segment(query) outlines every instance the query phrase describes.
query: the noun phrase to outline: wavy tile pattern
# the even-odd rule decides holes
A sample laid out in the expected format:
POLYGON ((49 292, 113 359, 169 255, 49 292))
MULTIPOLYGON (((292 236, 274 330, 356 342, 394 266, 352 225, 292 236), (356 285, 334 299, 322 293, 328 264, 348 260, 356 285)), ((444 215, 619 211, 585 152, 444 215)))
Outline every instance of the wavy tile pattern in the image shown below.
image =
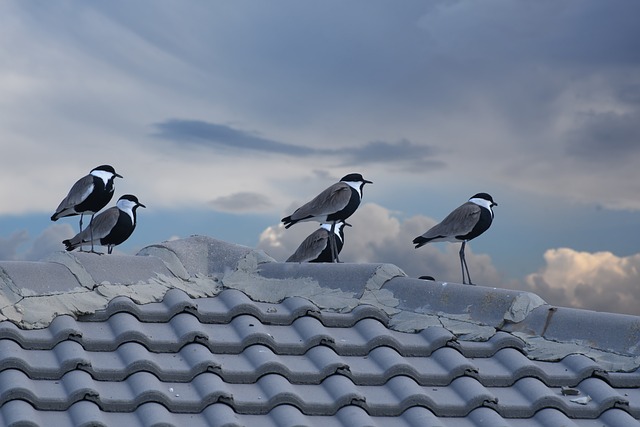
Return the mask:
POLYGON ((348 313, 325 312, 303 298, 291 297, 278 304, 254 302, 238 290, 225 290, 215 297, 192 299, 180 290, 172 289, 161 302, 139 305, 124 296, 113 299, 105 310, 76 320, 69 316, 59 316, 44 330, 23 330, 9 322, 0 322, 0 426, 116 426, 323 426, 452 426, 457 427, 486 426, 604 426, 627 427, 640 426, 640 372, 609 372, 592 359, 577 353, 552 362, 535 361, 525 357, 525 342, 509 333, 498 332, 487 341, 463 341, 437 325, 414 334, 389 330, 385 313, 371 306, 361 306, 348 313))

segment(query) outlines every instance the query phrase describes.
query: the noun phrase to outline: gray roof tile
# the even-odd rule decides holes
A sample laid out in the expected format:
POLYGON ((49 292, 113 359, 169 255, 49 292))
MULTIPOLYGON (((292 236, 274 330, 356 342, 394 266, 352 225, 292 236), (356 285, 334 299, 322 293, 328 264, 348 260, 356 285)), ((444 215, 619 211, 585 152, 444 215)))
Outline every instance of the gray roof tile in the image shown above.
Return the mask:
POLYGON ((11 321, 0 322, 0 425, 113 426, 337 426, 434 427, 640 426, 640 351, 637 345, 638 318, 551 307, 530 293, 430 282, 405 277, 396 267, 381 264, 333 265, 280 264, 253 250, 199 237, 151 246, 136 257, 97 257, 87 254, 57 254, 44 263, 0 263, 0 288, 3 304, 0 313, 11 321), (53 304, 41 320, 37 311, 53 304), (64 290, 81 289, 72 295, 64 290))

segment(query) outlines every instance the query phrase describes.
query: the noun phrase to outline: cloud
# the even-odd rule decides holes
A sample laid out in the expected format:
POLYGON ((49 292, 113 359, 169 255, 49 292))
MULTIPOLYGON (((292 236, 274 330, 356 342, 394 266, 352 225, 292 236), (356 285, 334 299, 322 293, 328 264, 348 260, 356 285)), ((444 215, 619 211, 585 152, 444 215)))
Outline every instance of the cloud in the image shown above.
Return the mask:
POLYGON ((330 156, 336 159, 340 166, 347 166, 379 164, 399 167, 405 164, 405 170, 419 171, 444 167, 444 162, 435 159, 438 150, 431 146, 413 143, 407 139, 402 139, 396 142, 379 141, 372 141, 359 146, 349 146, 338 148, 312 148, 277 141, 263 137, 256 133, 238 129, 226 124, 220 124, 199 120, 168 119, 153 125, 157 130, 152 136, 175 142, 186 142, 197 146, 248 153, 258 153, 281 154, 295 157, 330 156))
POLYGON ((581 252, 568 248, 548 249, 544 254, 545 265, 539 272, 526 276, 526 284, 528 288, 554 304, 604 311, 610 311, 640 315, 640 254, 623 257, 617 256, 610 252, 581 252))
POLYGON ((270 208, 272 204, 268 198, 262 194, 250 192, 241 192, 219 197, 211 201, 211 205, 217 210, 227 212, 247 212, 258 211, 265 208, 270 208))
POLYGON ((406 139, 403 139, 394 143, 383 141, 375 141, 367 143, 362 146, 353 148, 346 148, 335 153, 343 157, 343 165, 351 166, 356 165, 365 165, 377 163, 388 165, 396 164, 397 166, 409 164, 412 171, 424 172, 426 170, 443 168, 446 164, 439 160, 434 159, 438 151, 432 146, 416 144, 406 139))
POLYGON ((12 233, 8 238, 0 237, 0 260, 16 260, 18 252, 20 246, 29 241, 29 236, 27 230, 21 230, 12 233))
POLYGON ((606 160, 618 162, 634 162, 635 166, 640 150, 640 107, 635 112, 619 113, 614 111, 596 112, 591 111, 577 116, 577 128, 567 134, 567 153, 594 162, 601 162, 606 160))
POLYGON ((54 252, 64 250, 64 247, 61 242, 76 233, 70 224, 53 224, 42 231, 35 239, 31 239, 27 230, 22 230, 14 232, 9 238, 4 238, 0 237, 0 260, 6 260, 37 261, 47 257, 54 252))
MULTIPOLYGON (((200 120, 174 119, 168 119, 152 125, 158 132, 152 133, 154 137, 176 142, 186 142, 193 145, 216 149, 231 150, 247 153, 256 152, 260 153, 281 154, 297 157, 306 157, 320 154, 324 151, 282 142, 260 136, 258 133, 235 128, 226 124, 221 124, 200 120)), ((332 153, 330 150, 325 153, 332 153)))
POLYGON ((230 126, 198 120, 169 119, 153 125, 159 130, 154 136, 168 140, 185 142, 201 146, 228 149, 284 154, 295 156, 308 156, 323 151, 280 142, 259 136, 258 134, 236 129, 230 126))

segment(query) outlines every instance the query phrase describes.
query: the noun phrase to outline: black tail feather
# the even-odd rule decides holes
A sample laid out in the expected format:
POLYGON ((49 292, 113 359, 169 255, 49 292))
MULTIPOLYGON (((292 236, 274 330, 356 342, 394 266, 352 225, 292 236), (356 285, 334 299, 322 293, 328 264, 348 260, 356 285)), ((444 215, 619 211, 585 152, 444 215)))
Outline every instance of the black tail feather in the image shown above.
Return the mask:
POLYGON ((297 221, 292 220, 291 216, 287 216, 287 217, 281 219, 281 222, 283 222, 285 226, 286 230, 287 229, 296 223, 297 221))
POLYGON ((416 249, 424 245, 430 241, 433 240, 421 236, 418 236, 413 240, 413 244, 417 245, 415 247, 416 249))
POLYGON ((62 242, 66 247, 66 251, 70 251, 74 250, 77 246, 73 245, 69 239, 65 240, 62 241, 62 242))

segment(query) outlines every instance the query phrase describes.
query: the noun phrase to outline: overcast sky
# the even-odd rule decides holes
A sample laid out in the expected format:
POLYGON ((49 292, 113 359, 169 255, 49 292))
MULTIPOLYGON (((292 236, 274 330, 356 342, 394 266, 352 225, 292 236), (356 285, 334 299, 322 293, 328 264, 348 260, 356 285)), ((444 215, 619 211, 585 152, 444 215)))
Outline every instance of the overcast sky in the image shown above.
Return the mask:
POLYGON ((349 221, 341 260, 349 262, 392 262, 412 276, 428 274, 444 281, 461 281, 457 244, 437 243, 414 250, 411 241, 477 192, 489 192, 499 204, 491 230, 467 245, 470 274, 477 284, 534 291, 552 304, 640 314, 640 27, 640 3, 634 0, 340 1, 106 1, 0 1, 0 259, 40 259, 63 247, 61 241, 77 232, 78 218, 64 218, 53 224, 48 218, 74 182, 99 164, 112 164, 125 179, 116 181, 116 196, 134 193, 148 209, 138 209, 138 229, 119 251, 132 254, 146 245, 198 233, 264 250, 278 260, 285 260, 318 224, 304 223, 284 231, 278 220, 346 174, 357 171, 374 183, 365 187, 363 204, 349 221))

